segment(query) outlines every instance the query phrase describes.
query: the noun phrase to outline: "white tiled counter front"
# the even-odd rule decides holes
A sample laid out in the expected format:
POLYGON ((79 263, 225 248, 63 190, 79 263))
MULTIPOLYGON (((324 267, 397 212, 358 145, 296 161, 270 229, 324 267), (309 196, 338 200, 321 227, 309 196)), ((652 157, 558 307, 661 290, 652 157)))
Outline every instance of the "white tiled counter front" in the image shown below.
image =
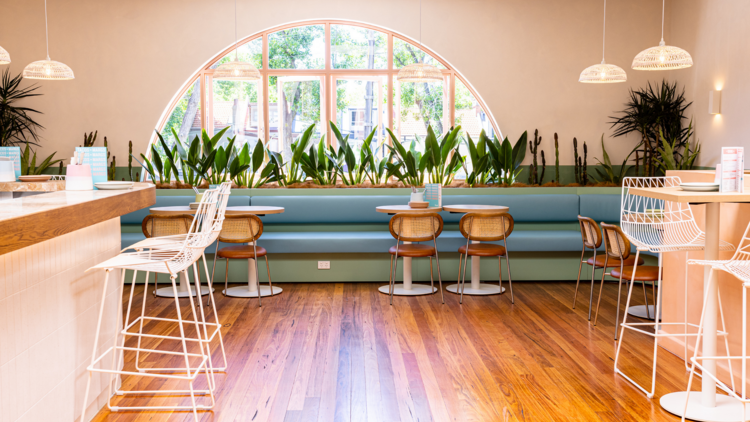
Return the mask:
MULTIPOLYGON (((48 421, 72 421, 79 417, 87 378, 86 367, 90 362, 98 312, 103 286, 103 270, 84 272, 87 268, 120 253, 120 221, 119 217, 0 256, 0 422, 23 421, 35 422, 48 421)), ((92 387, 88 415, 94 415, 105 403, 107 376, 100 375, 92 387)), ((109 283, 106 306, 104 327, 113 327, 117 309, 117 283, 109 283)), ((102 332, 99 343, 102 350, 111 346, 115 334, 111 329, 102 332)), ((119 280, 119 272, 111 275, 119 280)))
MULTIPOLYGON (((138 183, 133 189, 124 191, 55 192, 3 202, 0 206, 0 422, 72 422, 80 417, 87 378, 86 367, 90 364, 104 279, 104 270, 95 270, 85 273, 87 269, 118 254, 121 248, 120 215, 155 204, 154 185, 138 183)), ((113 345, 115 331, 105 327, 114 327, 117 315, 118 283, 110 283, 105 298, 105 319, 99 341, 102 351, 113 345)), ((108 375, 95 375, 86 414, 90 420, 106 402, 108 375)), ((120 273, 116 271, 110 276, 120 281, 120 273)))

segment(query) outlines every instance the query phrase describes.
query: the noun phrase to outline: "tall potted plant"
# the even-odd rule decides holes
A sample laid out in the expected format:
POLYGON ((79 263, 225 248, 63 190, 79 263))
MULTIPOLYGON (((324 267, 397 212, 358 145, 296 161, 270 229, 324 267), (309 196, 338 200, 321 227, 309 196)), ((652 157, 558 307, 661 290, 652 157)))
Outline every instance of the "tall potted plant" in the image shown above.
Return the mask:
MULTIPOLYGON (((685 112, 692 103, 686 100, 684 90, 678 91, 676 82, 671 84, 665 80, 659 85, 652 86, 650 82, 647 88, 635 90, 630 89, 630 99, 620 116, 613 116, 611 123, 615 130, 613 136, 618 137, 634 132, 640 134, 643 148, 639 152, 643 160, 643 175, 653 177, 660 168, 659 161, 661 161, 659 149, 664 145, 661 141, 662 136, 670 141, 674 141, 672 151, 676 159, 681 161, 683 155, 689 147, 691 129, 682 125, 687 118, 685 112)), ((636 158, 636 168, 640 158, 636 158)))

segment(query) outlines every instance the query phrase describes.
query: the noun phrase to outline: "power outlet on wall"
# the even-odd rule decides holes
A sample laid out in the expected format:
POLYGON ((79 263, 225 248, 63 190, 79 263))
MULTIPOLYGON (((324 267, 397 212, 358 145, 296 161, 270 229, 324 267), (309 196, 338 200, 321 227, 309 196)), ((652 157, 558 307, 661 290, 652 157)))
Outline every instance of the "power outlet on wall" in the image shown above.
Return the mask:
POLYGON ((329 270, 331 267, 330 261, 318 261, 318 269, 321 270, 329 270))

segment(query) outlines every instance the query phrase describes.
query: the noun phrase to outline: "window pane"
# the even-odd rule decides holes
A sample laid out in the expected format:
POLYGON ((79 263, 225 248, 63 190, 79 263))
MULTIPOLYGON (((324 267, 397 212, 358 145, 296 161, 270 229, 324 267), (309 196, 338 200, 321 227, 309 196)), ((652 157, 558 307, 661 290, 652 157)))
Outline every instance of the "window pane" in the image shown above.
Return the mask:
POLYGON ((223 145, 228 138, 236 137, 235 144, 239 149, 247 142, 252 148, 259 138, 259 124, 261 113, 259 106, 258 83, 245 81, 222 81, 214 80, 212 105, 214 134, 230 126, 221 142, 223 145))
POLYGON ((440 62, 414 45, 395 37, 393 39, 393 47, 394 51, 393 64, 396 69, 401 68, 413 63, 422 62, 432 65, 440 69, 446 69, 440 62))
POLYGON ((291 143, 311 124, 316 124, 314 138, 319 139, 326 129, 321 125, 320 76, 269 76, 270 135, 269 146, 273 151, 283 152, 285 162, 291 158, 291 143))
POLYGON ((376 126, 378 130, 373 138, 371 149, 377 150, 379 158, 384 156, 386 148, 382 144, 386 134, 385 127, 387 120, 385 97, 387 92, 386 77, 377 77, 370 79, 339 79, 336 83, 336 103, 337 109, 336 124, 343 136, 349 135, 349 141, 356 154, 360 151, 363 141, 376 126))
POLYGON ((323 24, 291 28, 268 35, 269 51, 269 64, 271 69, 323 69, 325 53, 325 32, 323 24))
MULTIPOLYGON (((258 69, 262 68, 262 38, 257 38, 242 45, 237 48, 237 57, 239 61, 248 62, 254 64, 258 69)), ((221 64, 236 60, 235 59, 235 51, 232 50, 209 68, 214 69, 221 64)))
POLYGON ((490 138, 494 138, 494 130, 487 115, 471 92, 460 80, 456 78, 455 97, 455 125, 461 125, 463 131, 469 135, 476 142, 482 129, 486 131, 485 132, 490 138))
POLYGON ((434 132, 438 136, 448 129, 444 117, 445 102, 446 100, 444 82, 436 83, 397 83, 394 92, 394 105, 397 101, 397 112, 394 116, 400 140, 407 147, 415 138, 415 134, 418 138, 417 145, 417 151, 423 151, 422 143, 427 133, 427 126, 431 125, 434 132))
POLYGON ((197 79, 181 99, 177 103, 173 109, 161 133, 165 140, 171 145, 174 141, 174 137, 172 133, 172 129, 177 132, 181 141, 191 139, 196 135, 200 134, 201 130, 200 94, 200 79, 197 79))
POLYGON ((387 36, 383 33, 362 27, 339 25, 331 25, 331 60, 333 69, 385 69, 387 65, 387 36))

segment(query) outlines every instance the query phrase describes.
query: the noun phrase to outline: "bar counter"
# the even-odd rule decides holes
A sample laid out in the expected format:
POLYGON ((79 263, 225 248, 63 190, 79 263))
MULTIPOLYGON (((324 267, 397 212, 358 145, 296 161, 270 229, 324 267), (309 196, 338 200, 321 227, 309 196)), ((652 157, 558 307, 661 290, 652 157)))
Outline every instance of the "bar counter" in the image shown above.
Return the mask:
MULTIPOLYGON (((87 268, 120 253, 120 216, 155 204, 155 188, 152 184, 136 183, 132 190, 88 191, 59 191, 0 202, 0 398, 1 420, 27 420, 72 421, 81 414, 81 403, 87 379, 86 366, 90 363, 99 304, 102 294, 104 272, 100 270, 83 273, 87 268)), ((87 406, 91 415, 105 403, 107 376, 95 379, 87 406)), ((110 283, 105 316, 110 322, 104 327, 112 327, 117 310, 117 283, 110 283)), ((101 333, 99 343, 103 349, 110 346, 115 334, 111 329, 101 333)))

